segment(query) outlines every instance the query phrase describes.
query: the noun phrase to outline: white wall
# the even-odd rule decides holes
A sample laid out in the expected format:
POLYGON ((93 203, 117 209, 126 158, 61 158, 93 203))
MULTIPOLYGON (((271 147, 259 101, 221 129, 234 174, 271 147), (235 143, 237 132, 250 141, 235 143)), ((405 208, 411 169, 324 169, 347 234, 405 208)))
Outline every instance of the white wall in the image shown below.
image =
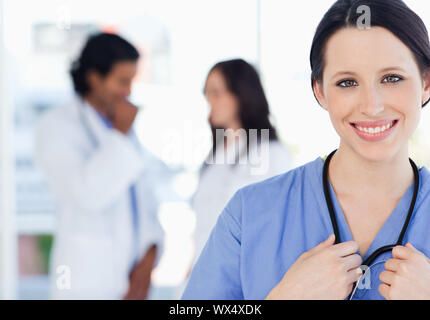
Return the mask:
POLYGON ((15 229, 15 193, 14 170, 13 129, 13 111, 11 107, 11 101, 8 93, 7 70, 7 54, 5 50, 3 39, 3 1, 0 0, 0 71, 0 110, 0 263, 0 298, 5 299, 14 299, 16 295, 17 271, 17 245, 15 229))

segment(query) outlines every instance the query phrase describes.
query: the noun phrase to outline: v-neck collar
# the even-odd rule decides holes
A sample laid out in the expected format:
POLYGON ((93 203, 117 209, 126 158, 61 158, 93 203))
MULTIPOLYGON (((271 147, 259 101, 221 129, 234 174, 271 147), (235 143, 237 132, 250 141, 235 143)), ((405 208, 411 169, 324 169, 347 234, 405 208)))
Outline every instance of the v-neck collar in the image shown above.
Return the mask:
MULTIPOLYGON (((401 231, 408 212, 413 195, 413 192, 415 183, 414 181, 401 198, 373 240, 366 253, 363 257, 363 261, 373 253, 377 249, 383 246, 388 245, 395 244, 397 241, 401 231)), ((341 208, 335 193, 329 180, 329 185, 330 193, 333 204, 337 222, 339 227, 339 231, 342 242, 354 240, 349 226, 346 221, 346 218, 341 208)), ((322 179, 322 174, 324 162, 324 159, 320 158, 320 166, 318 171, 320 174, 320 179, 322 179)))

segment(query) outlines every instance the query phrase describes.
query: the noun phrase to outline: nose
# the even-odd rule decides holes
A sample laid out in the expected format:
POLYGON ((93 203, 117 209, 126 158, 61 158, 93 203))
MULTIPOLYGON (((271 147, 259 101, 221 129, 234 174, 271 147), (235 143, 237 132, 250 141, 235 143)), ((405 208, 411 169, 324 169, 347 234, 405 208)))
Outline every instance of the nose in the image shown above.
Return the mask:
POLYGON ((373 116, 377 115, 383 111, 384 109, 383 101, 381 98, 380 94, 376 88, 369 87, 365 87, 362 92, 360 99, 361 100, 360 105, 360 111, 364 114, 368 115, 369 116, 373 116))
POLYGON ((206 95, 206 100, 208 105, 211 110, 214 109, 214 103, 215 105, 213 97, 210 95, 206 95))
POLYGON ((131 85, 129 86, 127 86, 124 91, 124 95, 127 97, 129 97, 131 94, 131 85))

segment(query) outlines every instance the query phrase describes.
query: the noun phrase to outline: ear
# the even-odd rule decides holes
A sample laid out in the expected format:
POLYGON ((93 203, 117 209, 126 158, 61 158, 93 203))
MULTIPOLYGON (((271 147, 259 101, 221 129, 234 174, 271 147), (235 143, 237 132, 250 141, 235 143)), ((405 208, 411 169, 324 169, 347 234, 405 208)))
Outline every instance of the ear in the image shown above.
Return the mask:
POLYGON ((90 90, 96 89, 99 87, 102 80, 102 77, 99 72, 98 72, 94 70, 89 70, 86 75, 86 80, 90 90))
POLYGON ((314 94, 320 105, 320 106, 326 110, 328 110, 326 100, 324 95, 323 84, 320 82, 315 78, 313 80, 313 88, 314 94))
POLYGON ((430 97, 430 68, 428 68, 424 71, 423 76, 423 88, 422 103, 424 104, 429 101, 430 97))

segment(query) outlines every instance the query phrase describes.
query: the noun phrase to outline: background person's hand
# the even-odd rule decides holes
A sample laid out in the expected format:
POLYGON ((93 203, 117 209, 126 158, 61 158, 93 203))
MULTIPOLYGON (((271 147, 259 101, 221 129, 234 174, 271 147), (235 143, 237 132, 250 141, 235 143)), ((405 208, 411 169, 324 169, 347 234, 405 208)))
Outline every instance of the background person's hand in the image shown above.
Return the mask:
POLYGON ((137 264, 130 274, 130 282, 129 289, 123 300, 143 300, 147 299, 149 291, 151 280, 151 275, 154 265, 156 258, 157 248, 154 244, 147 252, 143 259, 137 264))
POLYGON ((113 104, 107 111, 107 116, 112 121, 113 127, 119 131, 124 134, 128 134, 136 118, 139 109, 137 107, 127 100, 122 100, 113 104))
POLYGON ((392 251, 393 258, 386 261, 384 266, 385 270, 380 273, 379 277, 382 283, 378 289, 381 295, 385 298, 391 300, 407 300, 411 299, 416 300, 421 299, 430 300, 430 260, 421 252, 411 245, 409 242, 406 246, 396 246, 392 251))
POLYGON ((335 237, 332 233, 329 238, 314 248, 302 254, 286 273, 280 282, 269 294, 266 299, 275 300, 280 300, 301 299, 305 300, 312 299, 344 299, 349 295, 353 288, 353 283, 357 281, 362 274, 360 267, 362 260, 361 256, 357 254, 358 246, 355 242, 351 241, 334 245, 335 237))

